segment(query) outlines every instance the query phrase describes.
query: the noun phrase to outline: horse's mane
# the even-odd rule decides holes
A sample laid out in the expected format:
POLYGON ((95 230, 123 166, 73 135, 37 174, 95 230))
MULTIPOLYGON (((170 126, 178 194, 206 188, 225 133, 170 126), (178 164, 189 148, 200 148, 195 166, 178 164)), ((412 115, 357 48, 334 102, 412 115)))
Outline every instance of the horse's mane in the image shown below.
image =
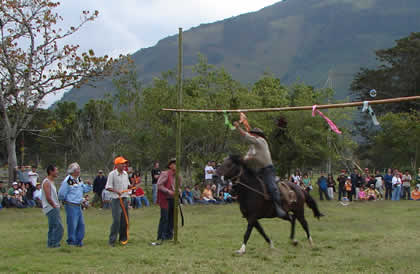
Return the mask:
POLYGON ((257 175, 255 171, 247 166, 240 155, 230 155, 229 157, 232 161, 233 163, 242 167, 243 167, 244 171, 250 175, 254 177, 258 176, 257 175))

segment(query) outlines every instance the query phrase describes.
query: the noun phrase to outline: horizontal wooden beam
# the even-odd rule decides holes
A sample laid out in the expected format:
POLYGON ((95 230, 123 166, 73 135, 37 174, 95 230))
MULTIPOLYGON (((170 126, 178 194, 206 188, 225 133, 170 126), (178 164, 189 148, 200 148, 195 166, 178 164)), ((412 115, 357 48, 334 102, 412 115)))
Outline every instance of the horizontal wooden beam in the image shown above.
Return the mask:
MULTIPOLYGON (((213 109, 211 110, 206 110, 200 109, 202 110, 188 109, 176 109, 162 108, 163 111, 179 112, 200 113, 219 113, 228 112, 232 113, 249 112, 266 112, 289 111, 312 110, 313 106, 298 106, 294 107, 289 107, 269 108, 247 109, 218 110, 213 109)), ((402 97, 386 99, 374 100, 368 101, 369 105, 382 104, 394 103, 407 101, 418 100, 420 99, 420 96, 412 96, 408 97, 402 97)), ((317 105, 316 109, 342 108, 362 106, 364 103, 364 101, 359 101, 357 102, 341 103, 335 104, 317 105)))

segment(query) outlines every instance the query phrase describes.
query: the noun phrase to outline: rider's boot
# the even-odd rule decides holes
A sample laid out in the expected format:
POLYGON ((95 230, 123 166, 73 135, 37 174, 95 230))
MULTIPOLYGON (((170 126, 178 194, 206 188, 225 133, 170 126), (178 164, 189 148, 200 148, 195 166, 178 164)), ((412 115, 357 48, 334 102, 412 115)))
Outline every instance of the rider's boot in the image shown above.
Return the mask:
POLYGON ((281 200, 281 194, 278 188, 274 188, 272 193, 272 197, 275 209, 278 217, 285 219, 289 219, 288 214, 283 210, 281 200))

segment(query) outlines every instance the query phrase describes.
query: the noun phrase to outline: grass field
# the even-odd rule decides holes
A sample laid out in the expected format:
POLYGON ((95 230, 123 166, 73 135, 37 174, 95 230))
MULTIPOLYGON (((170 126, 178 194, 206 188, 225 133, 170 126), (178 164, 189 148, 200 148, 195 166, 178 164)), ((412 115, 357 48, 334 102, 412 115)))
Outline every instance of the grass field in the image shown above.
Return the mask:
MULTIPOLYGON (((319 202, 320 209, 326 216, 319 221, 314 218, 310 209, 305 209, 315 246, 311 250, 305 238, 303 229, 298 224, 297 231, 298 247, 292 246, 288 238, 290 230, 289 223, 279 220, 262 220, 262 225, 275 244, 276 249, 270 249, 255 229, 252 234, 247 247, 247 253, 241 256, 234 253, 240 247, 246 226, 245 219, 241 218, 237 204, 213 206, 192 206, 184 207, 185 227, 180 229, 180 244, 176 245, 169 243, 155 247, 148 244, 155 239, 159 215, 159 207, 131 210, 130 242, 127 246, 108 247, 107 240, 111 219, 111 211, 92 209, 85 211, 86 233, 84 242, 85 246, 81 248, 65 246, 66 232, 60 249, 46 249, 47 219, 39 209, 4 209, 0 211, 0 233, 2 237, 0 244, 0 272, 112 272, 189 273, 193 272, 216 273, 271 273, 275 272, 288 273, 294 272, 317 273, 359 272, 372 273, 396 272, 401 273, 414 273, 420 271, 419 209, 420 203, 412 201, 402 201, 396 202, 386 201, 355 203, 345 207, 338 205, 336 201, 319 202)), ((62 210, 62 217, 65 226, 65 214, 62 210)))

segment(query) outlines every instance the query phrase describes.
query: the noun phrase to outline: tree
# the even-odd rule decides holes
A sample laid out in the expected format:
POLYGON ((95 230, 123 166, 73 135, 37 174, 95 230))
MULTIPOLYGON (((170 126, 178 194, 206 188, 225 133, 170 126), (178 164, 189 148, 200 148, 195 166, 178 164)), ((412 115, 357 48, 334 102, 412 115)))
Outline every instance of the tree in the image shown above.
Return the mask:
MULTIPOLYGON (((374 89, 378 92, 376 99, 405 96, 413 96, 418 95, 420 87, 420 32, 412 33, 407 37, 400 39, 396 41, 396 46, 392 48, 380 50, 376 51, 377 59, 382 63, 379 67, 375 69, 362 68, 353 81, 351 88, 354 94, 363 100, 368 100, 372 99, 369 94, 370 90, 374 89)), ((381 114, 387 112, 407 112, 411 109, 419 108, 419 102, 415 101, 409 101, 399 104, 387 105, 375 107, 377 113, 381 114)))
MULTIPOLYGON (((373 99, 368 92, 374 88, 377 92, 375 99, 381 99, 393 97, 414 96, 419 94, 420 86, 420 32, 415 32, 404 38, 397 40, 395 46, 391 48, 376 51, 377 59, 381 64, 375 69, 362 68, 359 73, 355 76, 351 86, 352 93, 360 100, 371 100, 373 99)), ((377 127, 372 124, 368 114, 362 114, 362 116, 354 122, 357 135, 362 136, 364 140, 359 147, 358 154, 363 158, 370 158, 374 153, 375 136, 381 133, 381 128, 377 127)), ((376 105, 374 109, 378 119, 383 115, 390 113, 406 113, 420 109, 420 101, 413 100, 394 104, 380 105, 376 105)))
POLYGON ((112 58, 105 57, 96 57, 93 50, 80 54, 78 45, 62 45, 66 39, 81 29, 86 23, 95 19, 98 15, 98 11, 93 12, 83 11, 80 24, 67 30, 63 30, 56 25, 64 19, 53 10, 59 6, 59 2, 54 2, 50 0, 0 0, 0 116, 3 121, 2 126, 2 134, 7 145, 9 174, 9 180, 13 179, 13 170, 17 164, 16 155, 16 139, 21 132, 26 129, 34 116, 35 110, 39 107, 46 95, 60 91, 80 84, 88 80, 101 75, 111 67, 113 63, 112 58))

